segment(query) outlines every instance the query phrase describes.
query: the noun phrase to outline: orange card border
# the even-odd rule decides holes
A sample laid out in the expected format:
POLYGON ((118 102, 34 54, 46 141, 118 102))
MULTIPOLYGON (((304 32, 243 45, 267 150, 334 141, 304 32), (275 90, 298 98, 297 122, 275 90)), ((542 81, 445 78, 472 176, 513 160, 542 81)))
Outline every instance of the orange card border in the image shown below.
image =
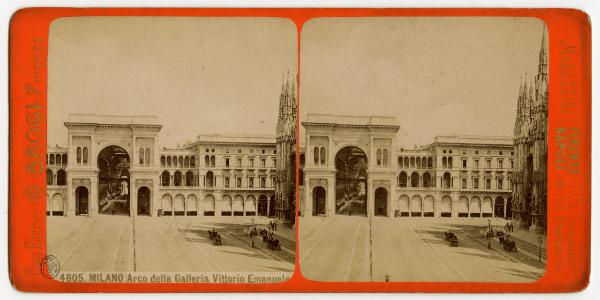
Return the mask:
MULTIPOLYGON (((27 8, 16 11, 11 20, 9 34, 9 271, 13 286, 20 291, 39 292, 424 292, 439 293, 446 292, 485 293, 506 292, 569 292, 581 290, 588 285, 590 269, 591 194, 591 31, 588 15, 578 10, 545 8, 537 9, 478 8, 447 9, 425 8, 412 9, 334 8, 27 8), (45 187, 47 54, 49 26, 56 18, 78 16, 185 16, 208 17, 270 17, 287 18, 296 24, 298 32, 298 69, 300 73, 300 36, 302 25, 310 19, 324 17, 364 17, 467 16, 530 17, 542 19, 548 27, 550 52, 548 150, 548 261, 546 274, 534 283, 433 282, 389 282, 385 283, 319 282, 309 280, 300 275, 298 254, 295 273, 288 282, 277 284, 194 284, 172 283, 159 284, 137 283, 67 283, 45 278, 40 271, 40 263, 46 252, 45 222, 45 187), (572 134, 573 140, 565 151, 557 138, 566 131, 572 134), (569 167, 565 168, 558 161, 568 154, 569 167)), ((300 85, 299 94, 299 110, 302 104, 300 85)))

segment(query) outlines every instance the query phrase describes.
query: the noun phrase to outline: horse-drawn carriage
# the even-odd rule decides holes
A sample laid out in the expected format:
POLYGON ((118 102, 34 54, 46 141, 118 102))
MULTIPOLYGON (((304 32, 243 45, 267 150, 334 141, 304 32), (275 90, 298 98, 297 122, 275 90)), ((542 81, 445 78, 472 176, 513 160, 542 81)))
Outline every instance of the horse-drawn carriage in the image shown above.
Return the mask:
POLYGON ((458 239, 455 233, 448 231, 449 232, 444 232, 445 238, 446 240, 450 242, 450 246, 453 247, 459 246, 458 245, 458 239))
POLYGON ((213 229, 208 231, 209 237, 213 242, 213 245, 222 245, 222 238, 220 234, 220 233, 213 229))
POLYGON ((500 244, 502 244, 504 249, 507 251, 512 252, 517 252, 517 247, 516 243, 512 238, 511 240, 510 235, 506 234, 503 234, 498 237, 500 244))
POLYGON ((269 232, 266 230, 261 230, 260 232, 261 236, 262 234, 263 242, 266 243, 268 248, 272 250, 281 250, 280 240, 273 237, 273 233, 269 232))

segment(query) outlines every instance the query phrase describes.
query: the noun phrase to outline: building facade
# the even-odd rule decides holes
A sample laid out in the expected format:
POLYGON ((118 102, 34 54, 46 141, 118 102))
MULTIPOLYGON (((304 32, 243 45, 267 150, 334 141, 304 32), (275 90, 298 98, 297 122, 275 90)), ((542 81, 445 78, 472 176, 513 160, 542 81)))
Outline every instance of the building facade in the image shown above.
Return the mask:
POLYGON ((247 135, 243 136, 199 135, 194 142, 172 149, 158 147, 159 133, 162 127, 156 117, 142 116, 104 116, 73 114, 65 125, 68 131, 68 145, 64 147, 48 147, 47 158, 47 214, 55 216, 93 215, 100 214, 145 215, 149 216, 166 215, 197 216, 269 216, 275 213, 275 187, 277 167, 277 146, 275 137, 247 135))
POLYGON ((281 92, 279 103, 279 109, 276 133, 277 157, 278 162, 275 183, 275 216, 280 219, 285 220, 293 224, 295 223, 296 197, 296 150, 297 106, 296 79, 290 80, 289 75, 286 82, 282 83, 281 92))
POLYGON ((454 218, 510 217, 512 213, 513 145, 511 137, 451 136, 439 136, 429 145, 411 150, 396 147, 396 134, 399 128, 394 117, 365 117, 310 114, 302 124, 306 130, 306 140, 300 155, 300 211, 302 216, 324 216, 347 215, 419 218, 429 217, 454 218))
POLYGON ((548 107, 548 56, 545 27, 538 59, 538 71, 532 81, 526 76, 519 89, 518 102, 514 130, 515 160, 514 200, 513 217, 520 226, 541 233, 545 232, 547 217, 547 129, 548 107))

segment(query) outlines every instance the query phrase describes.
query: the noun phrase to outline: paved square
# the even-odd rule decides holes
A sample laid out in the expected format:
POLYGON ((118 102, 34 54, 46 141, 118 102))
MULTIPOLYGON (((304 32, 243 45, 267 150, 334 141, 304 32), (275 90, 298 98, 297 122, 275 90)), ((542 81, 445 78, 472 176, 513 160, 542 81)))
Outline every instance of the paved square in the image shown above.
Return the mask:
POLYGON ((411 219, 337 216, 333 218, 311 217, 301 217, 299 223, 299 245, 300 269, 303 275, 309 279, 320 281, 393 281, 470 282, 531 282, 541 277, 545 271, 545 265, 522 253, 510 253, 502 250, 496 242, 491 249, 487 249, 487 241, 480 237, 479 231, 484 227, 482 220, 460 220, 446 221, 439 219, 411 219), (450 247, 443 234, 447 229, 457 233, 459 240, 459 247, 450 247))
MULTIPOLYGON (((245 230, 251 222, 251 218, 214 217, 209 218, 195 217, 165 217, 155 218, 147 217, 107 216, 100 215, 93 217, 48 218, 48 253, 57 257, 61 265, 61 271, 96 272, 114 271, 131 272, 294 272, 294 254, 286 250, 274 251, 267 249, 265 244, 257 238, 255 243, 256 248, 250 247, 250 240, 245 230), (207 230, 215 229, 221 233, 223 240, 223 246, 214 246, 208 236, 207 230)), ((259 222, 269 222, 260 218, 256 217, 259 222)))

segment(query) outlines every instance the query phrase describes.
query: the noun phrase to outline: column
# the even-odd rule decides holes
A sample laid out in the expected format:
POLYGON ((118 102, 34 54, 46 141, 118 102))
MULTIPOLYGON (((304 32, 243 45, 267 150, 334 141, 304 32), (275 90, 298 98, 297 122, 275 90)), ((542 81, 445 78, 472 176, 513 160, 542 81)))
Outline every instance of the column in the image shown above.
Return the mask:
POLYGON ((98 177, 94 175, 91 179, 90 188, 90 195, 88 195, 88 199, 90 199, 89 203, 88 204, 88 212, 90 216, 92 216, 98 214, 98 177))

